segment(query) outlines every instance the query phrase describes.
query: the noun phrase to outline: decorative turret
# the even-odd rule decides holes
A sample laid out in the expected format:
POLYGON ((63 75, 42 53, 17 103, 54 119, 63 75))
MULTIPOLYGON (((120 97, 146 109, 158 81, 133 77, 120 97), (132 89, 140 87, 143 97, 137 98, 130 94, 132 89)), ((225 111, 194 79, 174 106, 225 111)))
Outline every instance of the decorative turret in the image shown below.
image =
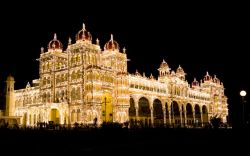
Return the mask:
POLYGON ((48 45, 48 50, 49 52, 52 51, 56 51, 54 50, 62 52, 63 46, 61 42, 57 39, 57 36, 55 32, 53 40, 50 41, 48 45))
POLYGON ((113 36, 111 33, 111 39, 105 44, 104 49, 105 50, 114 51, 115 50, 119 51, 119 45, 114 39, 113 41, 113 36))
POLYGON ((164 59, 163 60, 161 64, 159 69, 158 69, 160 76, 165 76, 169 74, 170 73, 170 69, 168 65, 164 59))
POLYGON ((220 84, 220 80, 215 76, 217 75, 214 75, 213 82, 217 84, 220 84))
POLYGON ((137 71, 139 70, 136 70, 135 75, 137 76, 141 76, 141 74, 137 71))
POLYGON ((212 78, 207 71, 206 74, 204 77, 204 82, 211 81, 212 79, 212 78))
POLYGON ((186 75, 182 67, 181 68, 180 64, 176 71, 176 74, 180 79, 185 80, 185 75, 186 75))
POLYGON ((199 85, 199 83, 196 79, 195 77, 194 80, 192 83, 192 88, 198 87, 199 85))
POLYGON ((154 80, 154 75, 153 77, 152 72, 149 78, 150 80, 154 80))
POLYGON ((83 27, 82 28, 76 35, 76 42, 83 41, 91 42, 92 40, 92 34, 91 36, 90 32, 87 31, 85 27, 85 25, 83 22, 83 27))
POLYGON ((15 114, 14 115, 15 111, 15 105, 14 100, 15 102, 14 95, 14 82, 15 84, 14 77, 10 75, 7 77, 6 84, 6 107, 5 116, 14 116, 15 114))

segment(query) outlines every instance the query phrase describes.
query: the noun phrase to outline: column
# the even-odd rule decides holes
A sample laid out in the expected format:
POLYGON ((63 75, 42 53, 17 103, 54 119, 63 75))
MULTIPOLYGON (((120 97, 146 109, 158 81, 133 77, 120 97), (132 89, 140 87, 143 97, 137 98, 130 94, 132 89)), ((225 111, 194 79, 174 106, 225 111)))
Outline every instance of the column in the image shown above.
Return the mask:
POLYGON ((136 111, 136 123, 139 119, 139 112, 138 107, 135 107, 136 111))
POLYGON ((163 109, 163 113, 164 123, 164 127, 166 124, 166 110, 164 106, 163 109))
POLYGON ((184 109, 184 126, 188 125, 187 124, 187 120, 186 109, 184 109))
POLYGON ((154 122, 153 111, 153 107, 150 108, 151 116, 151 124, 153 128, 154 126, 154 122))
POLYGON ((182 109, 180 109, 180 117, 181 127, 183 127, 182 114, 182 109))
POLYGON ((200 107, 201 120, 201 127, 203 127, 203 118, 202 107, 200 107))
POLYGON ((195 125, 195 111, 193 111, 193 118, 194 124, 192 125, 195 125))
POLYGON ((171 110, 169 109, 168 108, 169 112, 169 124, 171 125, 172 124, 171 119, 171 110))

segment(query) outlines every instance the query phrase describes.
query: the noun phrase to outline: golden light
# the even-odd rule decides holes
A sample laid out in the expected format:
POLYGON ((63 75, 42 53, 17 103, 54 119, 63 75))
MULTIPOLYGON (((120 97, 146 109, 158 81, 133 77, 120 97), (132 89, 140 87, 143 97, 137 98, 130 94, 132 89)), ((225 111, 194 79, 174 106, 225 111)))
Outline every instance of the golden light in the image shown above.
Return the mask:
POLYGON ((242 90, 241 92, 240 90, 240 96, 245 97, 246 95, 246 91, 242 90))

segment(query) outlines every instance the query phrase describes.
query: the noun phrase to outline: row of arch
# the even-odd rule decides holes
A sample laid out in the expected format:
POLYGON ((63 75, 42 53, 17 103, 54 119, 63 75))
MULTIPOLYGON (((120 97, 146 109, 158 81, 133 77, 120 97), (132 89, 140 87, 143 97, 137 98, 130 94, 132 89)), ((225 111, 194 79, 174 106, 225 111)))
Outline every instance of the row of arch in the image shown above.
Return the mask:
POLYGON ((202 126, 205 122, 205 124, 208 123, 208 111, 206 106, 204 104, 201 108, 197 103, 194 107, 189 103, 185 105, 181 105, 174 101, 170 104, 167 103, 163 104, 162 103, 159 99, 155 99, 153 102, 151 109, 150 106, 149 101, 146 97, 142 97, 138 100, 138 104, 136 106, 134 99, 130 97, 130 103, 129 114, 130 122, 132 126, 136 124, 139 125, 137 124, 144 126, 161 126, 167 124, 171 125, 171 124, 183 126, 191 126, 195 125, 202 126))

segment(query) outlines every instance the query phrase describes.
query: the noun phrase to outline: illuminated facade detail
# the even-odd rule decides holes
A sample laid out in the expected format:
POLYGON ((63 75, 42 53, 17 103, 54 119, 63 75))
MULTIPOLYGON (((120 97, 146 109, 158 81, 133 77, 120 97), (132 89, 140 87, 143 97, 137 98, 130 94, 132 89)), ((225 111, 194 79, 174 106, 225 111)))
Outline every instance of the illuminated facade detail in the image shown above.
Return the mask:
POLYGON ((92 123, 96 117, 98 124, 105 122, 122 122, 130 121, 131 126, 136 124, 142 125, 157 126, 165 124, 172 124, 184 126, 191 125, 195 123, 201 126, 209 121, 210 116, 219 115, 225 123, 228 112, 227 98, 224 94, 224 86, 216 76, 213 78, 207 73, 201 82, 194 80, 190 86, 185 79, 185 73, 180 65, 176 71, 171 70, 165 60, 160 64, 158 79, 154 78, 152 74, 147 78, 144 73, 141 75, 137 70, 135 74, 129 74, 127 71, 127 57, 125 47, 121 53, 119 45, 111 34, 111 39, 104 45, 104 50, 101 50, 98 39, 96 39, 96 44, 92 44, 92 37, 83 24, 83 28, 76 34, 76 43, 73 44, 69 37, 68 45, 65 51, 61 42, 57 39, 57 35, 49 42, 47 51, 41 47, 39 74, 39 79, 33 80, 32 85, 28 83, 25 89, 14 90, 14 78, 8 76, 7 85, 10 89, 7 93, 7 106, 9 115, 21 116, 21 124, 32 126, 39 122, 44 122, 53 121, 59 124, 72 124, 76 122, 86 124, 92 123))

